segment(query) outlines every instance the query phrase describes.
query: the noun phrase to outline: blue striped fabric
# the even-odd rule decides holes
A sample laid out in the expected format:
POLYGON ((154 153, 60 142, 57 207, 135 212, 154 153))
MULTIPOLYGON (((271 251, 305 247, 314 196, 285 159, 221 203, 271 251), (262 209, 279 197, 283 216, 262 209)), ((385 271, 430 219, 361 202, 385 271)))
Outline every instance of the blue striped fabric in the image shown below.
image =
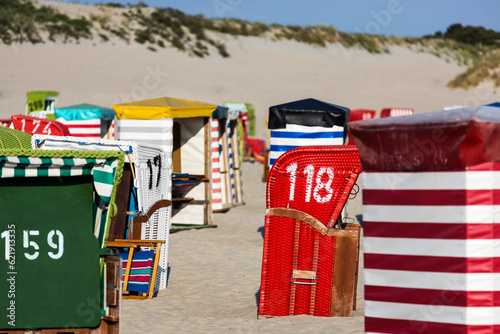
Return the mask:
POLYGON ((342 145, 344 140, 344 128, 339 126, 334 126, 330 128, 305 126, 293 124, 287 124, 286 129, 274 129, 270 131, 271 138, 270 147, 270 166, 272 166, 278 157, 285 152, 297 147, 317 145, 342 145))

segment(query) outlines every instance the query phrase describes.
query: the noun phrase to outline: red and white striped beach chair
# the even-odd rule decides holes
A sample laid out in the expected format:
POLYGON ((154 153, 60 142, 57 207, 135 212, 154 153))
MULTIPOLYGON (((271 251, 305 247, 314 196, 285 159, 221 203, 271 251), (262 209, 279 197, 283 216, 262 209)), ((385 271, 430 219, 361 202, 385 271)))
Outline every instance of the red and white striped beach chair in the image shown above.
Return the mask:
POLYGON ((500 131, 500 119, 498 109, 490 107, 476 107, 419 114, 403 118, 383 119, 352 123, 349 128, 359 149, 363 166, 363 197, 365 308, 365 332, 371 333, 500 333, 499 307, 500 303, 500 254, 499 250, 500 238, 498 206, 500 202, 500 146, 498 142, 500 131))

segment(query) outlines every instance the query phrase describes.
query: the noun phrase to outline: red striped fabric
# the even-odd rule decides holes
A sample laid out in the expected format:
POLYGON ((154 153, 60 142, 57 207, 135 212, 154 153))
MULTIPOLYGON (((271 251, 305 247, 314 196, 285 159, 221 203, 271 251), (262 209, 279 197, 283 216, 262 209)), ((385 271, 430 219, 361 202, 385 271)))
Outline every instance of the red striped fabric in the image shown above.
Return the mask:
POLYGON ((223 208, 222 201, 222 193, 221 188, 222 184, 221 182, 219 148, 219 127, 217 119, 211 119, 211 136, 212 144, 211 142, 212 152, 212 210, 220 210, 223 208))
POLYGON ((378 237, 424 239, 500 239, 500 224, 481 224, 467 223, 469 224, 459 223, 454 224, 446 223, 427 223, 423 222, 413 223, 379 222, 364 221, 364 224, 369 226, 376 223, 376 228, 369 228, 364 230, 364 237, 378 237))
POLYGON ((101 119, 77 120, 64 120, 63 118, 59 118, 56 120, 67 126, 71 136, 82 137, 94 137, 101 138, 101 119))
POLYGON ((500 202, 500 176, 498 163, 487 163, 457 171, 393 172, 366 172, 363 177, 363 204, 365 288, 365 332, 373 333, 500 333, 500 318, 496 315, 500 310, 500 202))
POLYGON ((370 269, 401 270, 411 271, 434 272, 463 273, 500 273, 500 257, 490 258, 476 258, 454 257, 432 256, 395 255, 389 254, 365 254, 365 268, 370 269))
POLYGON ((436 190, 428 189, 420 190, 390 190, 368 189, 363 191, 363 203, 366 205, 418 205, 427 206, 431 205, 435 206, 452 205, 500 205, 500 189, 493 189, 489 191, 481 190, 462 189, 458 190, 442 189, 436 190))

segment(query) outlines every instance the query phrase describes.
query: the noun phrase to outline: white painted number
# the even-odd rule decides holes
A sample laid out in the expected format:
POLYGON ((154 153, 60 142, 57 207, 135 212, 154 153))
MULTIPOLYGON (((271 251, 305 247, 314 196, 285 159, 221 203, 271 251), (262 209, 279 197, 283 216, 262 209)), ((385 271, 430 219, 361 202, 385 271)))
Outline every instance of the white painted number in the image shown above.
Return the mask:
POLYGON ((332 190, 331 186, 334 176, 333 170, 331 168, 327 168, 323 167, 318 172, 316 178, 316 182, 317 184, 315 188, 313 193, 315 200, 319 203, 325 203, 329 201, 332 197, 333 193, 333 188, 332 190), (328 174, 328 180, 326 184, 322 182, 323 176, 325 172, 328 174), (326 195, 322 197, 319 193, 323 188, 325 189, 327 193, 326 195))
POLYGON ((58 230, 51 230, 48 234, 47 239, 48 245, 52 248, 57 250, 57 253, 49 252, 48 253, 48 254, 51 258, 56 260, 57 259, 61 258, 64 252, 64 237, 62 233, 58 230), (57 235, 58 243, 54 243, 54 235, 57 235))
POLYGON ((287 168, 287 172, 291 174, 290 179, 290 190, 289 199, 290 201, 294 201, 294 197, 296 178, 297 163, 291 163, 287 168))
POLYGON ((44 128, 42 131, 43 135, 44 134, 50 135, 51 133, 50 125, 52 124, 48 123, 44 128))
POLYGON ((32 131, 33 134, 35 134, 37 130, 41 123, 41 121, 39 120, 33 120, 32 122, 34 126, 34 129, 32 131))
POLYGON ((310 165, 308 165, 304 170, 304 174, 308 175, 307 176, 306 181, 307 182, 306 189, 306 195, 305 202, 310 202, 312 186, 314 173, 314 166, 310 165))
MULTIPOLYGON (((59 259, 63 256, 64 252, 64 237, 61 231, 57 230, 51 230, 47 235, 47 243, 49 247, 55 250, 47 252, 48 256, 55 260, 59 259)), ((26 250, 23 255, 29 260, 34 260, 38 258, 40 254, 40 247, 38 243, 33 240, 35 237, 40 235, 40 231, 36 230, 23 230, 23 247, 26 249, 34 248, 30 251, 26 250)), ((8 236, 9 231, 4 231, 1 235, 2 238, 8 236)), ((10 254, 6 246, 6 260, 10 254)))
MULTIPOLYGON (((304 169, 303 173, 305 174, 306 178, 305 202, 307 203, 311 201, 311 195, 317 203, 325 203, 330 201, 333 195, 333 190, 331 187, 334 177, 334 173, 333 168, 321 167, 316 175, 314 179, 315 169, 313 165, 307 165, 304 169), (316 186, 312 187, 315 180, 316 186), (326 193, 323 197, 320 193, 326 193), (324 180, 327 176, 328 180, 324 180), (324 192, 320 192, 323 190, 324 188, 324 192)), ((289 200, 294 202, 295 196, 295 191, 297 176, 297 163, 292 163, 287 167, 287 171, 290 175, 290 189, 289 200)))
POLYGON ((33 247, 35 251, 34 251, 33 255, 26 252, 24 254, 27 259, 31 260, 35 260, 39 255, 39 245, 34 241, 30 241, 30 236, 37 236, 39 235, 39 231, 35 230, 27 231, 29 230, 24 230, 23 233, 23 246, 24 248, 28 248, 33 247))

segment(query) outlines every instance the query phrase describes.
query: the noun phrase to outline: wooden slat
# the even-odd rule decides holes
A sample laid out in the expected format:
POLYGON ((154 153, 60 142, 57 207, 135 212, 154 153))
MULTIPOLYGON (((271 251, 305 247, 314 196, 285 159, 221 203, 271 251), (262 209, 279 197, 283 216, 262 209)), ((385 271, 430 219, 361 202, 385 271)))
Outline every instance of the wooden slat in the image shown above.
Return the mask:
POLYGON ((158 269, 158 265, 160 257, 161 245, 164 242, 158 242, 157 244, 156 242, 155 256, 153 270, 150 287, 149 294, 149 299, 153 298, 154 289, 156 282, 157 273, 158 269))
POLYGON ((123 292, 126 292, 128 287, 128 283, 130 275, 130 271, 131 269, 133 256, 134 252, 134 248, 132 247, 129 248, 129 252, 128 259, 126 269, 125 276, 123 284, 123 292))
POLYGON ((173 139, 172 162, 172 172, 177 173, 181 173, 182 169, 181 162, 182 161, 181 156, 181 127, 179 123, 174 121, 173 124, 173 139))
POLYGON ((204 143, 205 154, 204 155, 204 161, 205 167, 204 172, 205 176, 209 181, 205 183, 205 199, 208 203, 204 205, 205 210, 204 225, 212 225, 212 215, 213 217, 212 208, 212 151, 211 144, 212 146, 211 135, 211 125, 210 118, 206 117, 204 120, 204 134, 205 138, 204 143))
POLYGON ((106 300, 108 305, 113 306, 118 306, 119 300, 119 293, 120 293, 119 289, 121 277, 119 257, 113 256, 107 256, 105 261, 106 263, 106 275, 107 279, 106 286, 106 300), (112 289, 108 288, 112 285, 112 289))
POLYGON ((127 218, 127 212, 129 204, 130 198, 131 189, 132 175, 130 168, 130 164, 125 164, 122 178, 120 183, 117 189, 115 202, 117 208, 117 212, 116 216, 111 219, 110 229, 109 233, 108 240, 112 240, 125 237, 128 223, 127 218))
POLYGON ((356 230, 358 233, 358 239, 356 255, 355 266, 354 289, 353 287, 354 292, 353 299, 353 310, 355 311, 357 307, 357 292, 359 268, 360 243, 360 232, 361 226, 356 224, 348 224, 345 228, 345 229, 356 230))
POLYGON ((345 229, 329 229, 320 221, 314 217, 308 214, 298 210, 286 208, 271 208, 266 210, 266 215, 279 217, 290 218, 307 224, 317 231, 320 234, 325 236, 344 237, 356 237, 359 233, 358 231, 345 229))
POLYGON ((336 237, 335 242, 335 250, 334 267, 332 293, 332 297, 331 316, 347 317, 352 316, 353 306, 354 286, 355 274, 356 256, 358 241, 357 237, 346 236, 342 237, 336 237))
MULTIPOLYGON (((90 328, 72 328, 70 329, 43 329, 38 333, 45 334, 57 334, 62 333, 81 334, 90 334, 90 328)), ((24 331, 20 332, 23 333, 27 333, 24 331)), ((9 333, 11 332, 6 332, 9 333)))

